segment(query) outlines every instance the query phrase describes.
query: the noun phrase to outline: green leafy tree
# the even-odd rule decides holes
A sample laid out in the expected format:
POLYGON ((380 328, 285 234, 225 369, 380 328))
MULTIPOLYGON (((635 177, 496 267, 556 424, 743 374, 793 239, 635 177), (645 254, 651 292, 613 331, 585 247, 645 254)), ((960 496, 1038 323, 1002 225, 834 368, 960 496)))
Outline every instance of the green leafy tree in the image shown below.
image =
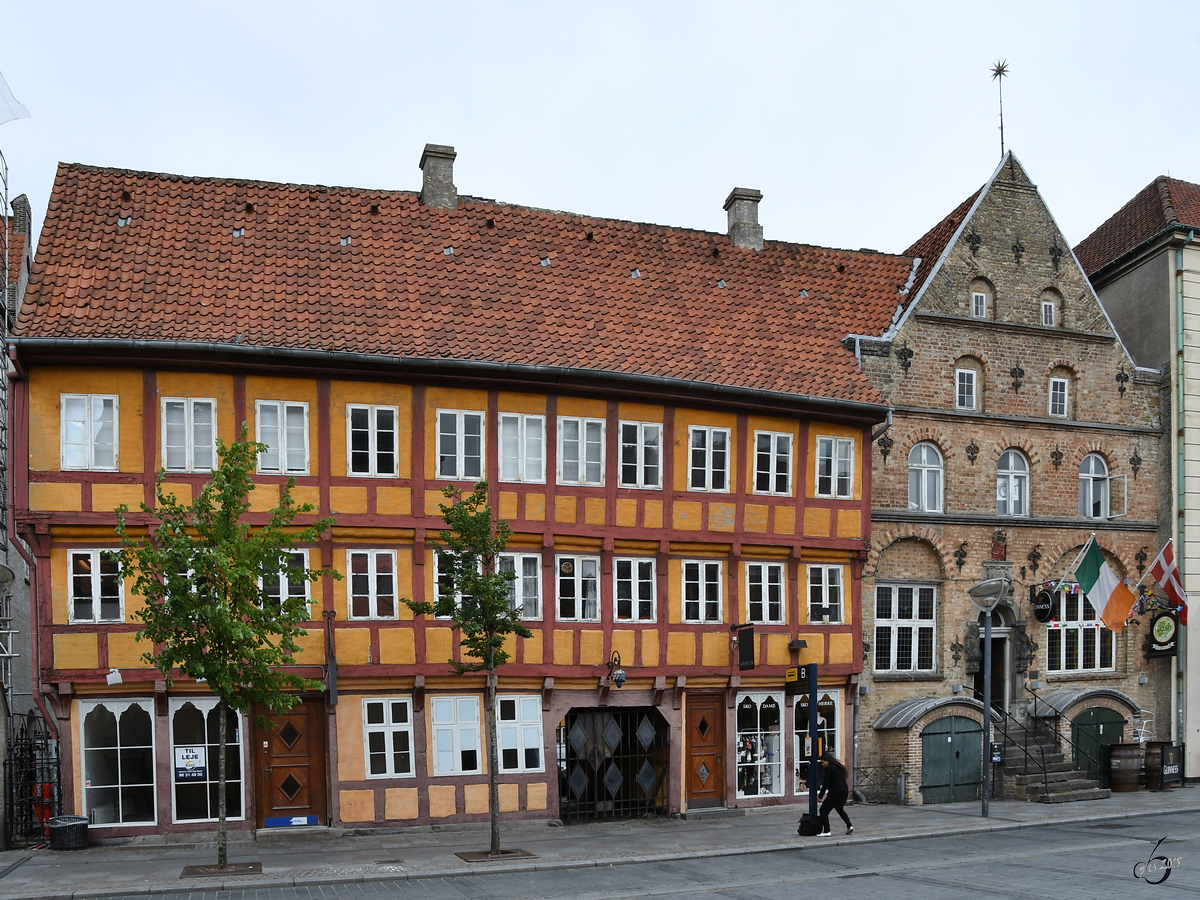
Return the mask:
POLYGON ((495 516, 487 500, 487 482, 478 482, 468 496, 452 486, 442 490, 451 503, 438 505, 448 528, 440 531, 441 545, 436 548, 447 565, 446 577, 438 580, 438 594, 435 603, 402 600, 417 615, 433 615, 450 618, 459 632, 462 655, 468 661, 449 659, 449 664, 456 675, 486 672, 486 708, 491 836, 490 855, 500 855, 498 778, 499 770, 496 713, 496 670, 510 659, 503 645, 510 634, 530 639, 533 633, 520 622, 520 613, 510 601, 514 572, 499 571, 499 554, 503 552, 511 535, 509 527, 495 516))
MULTIPOLYGON (((163 492, 164 471, 156 482, 156 507, 140 505, 149 529, 145 538, 133 535, 126 505, 117 509, 121 567, 135 577, 134 591, 145 599, 145 605, 132 615, 143 624, 136 637, 155 646, 141 657, 161 671, 169 687, 175 674, 205 681, 218 700, 218 867, 227 866, 226 744, 229 709, 249 714, 257 702, 275 713, 285 713, 298 702, 296 691, 318 688, 321 684, 280 668, 292 665, 300 648, 295 639, 307 633, 300 625, 312 617, 305 597, 272 596, 266 586, 283 571, 289 580, 313 582, 325 575, 339 577, 336 572, 292 566, 293 554, 298 546, 316 543, 334 522, 328 517, 301 528, 293 525, 296 516, 313 512, 312 505, 295 505, 291 493, 295 480, 289 481, 265 525, 254 527, 245 522, 257 456, 267 446, 246 440, 245 424, 236 442, 227 446, 218 440, 219 465, 190 506, 163 492)), ((270 727, 265 717, 258 717, 261 726, 270 727)))

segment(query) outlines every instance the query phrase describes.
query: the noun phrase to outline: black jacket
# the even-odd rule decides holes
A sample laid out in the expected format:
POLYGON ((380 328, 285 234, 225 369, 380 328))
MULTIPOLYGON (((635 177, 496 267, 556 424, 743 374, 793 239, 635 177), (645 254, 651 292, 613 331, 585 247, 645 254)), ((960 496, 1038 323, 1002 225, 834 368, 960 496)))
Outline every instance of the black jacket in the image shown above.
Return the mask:
POLYGON ((835 800, 840 799, 844 800, 848 795, 848 787, 846 779, 839 766, 832 764, 822 767, 822 776, 819 794, 826 794, 835 800))

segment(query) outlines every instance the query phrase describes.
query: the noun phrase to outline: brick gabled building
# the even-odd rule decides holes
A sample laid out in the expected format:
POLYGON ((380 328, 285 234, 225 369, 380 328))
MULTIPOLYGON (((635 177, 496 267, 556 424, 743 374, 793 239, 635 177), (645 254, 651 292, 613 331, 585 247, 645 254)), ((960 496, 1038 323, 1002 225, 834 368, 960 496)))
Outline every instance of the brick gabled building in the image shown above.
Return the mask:
POLYGON ((1071 566, 1092 532, 1119 575, 1137 580, 1160 546, 1158 488, 1163 442, 1158 371, 1137 365, 1123 346, 1041 196, 1011 152, 984 186, 906 251, 916 264, 911 284, 887 329, 848 339, 873 383, 893 407, 892 425, 873 445, 872 548, 864 576, 864 665, 859 736, 859 786, 883 799, 892 799, 900 775, 906 802, 940 802, 979 796, 982 707, 982 617, 968 600, 967 587, 1004 574, 1014 579, 1014 593, 997 611, 993 644, 993 693, 997 730, 1047 732, 1047 724, 1084 747, 1065 751, 1094 776, 1104 776, 1101 744, 1128 737, 1148 719, 1166 736, 1170 714, 1168 666, 1142 655, 1147 620, 1113 635, 1070 581, 1071 566), (1045 624, 1034 617, 1029 588, 1049 589, 1054 605, 1045 624))
POLYGON ((487 479, 495 508, 513 529, 514 595, 535 638, 513 641, 514 660, 499 675, 503 812, 509 816, 580 818, 792 802, 807 792, 795 731, 806 711, 782 693, 786 666, 819 662, 825 741, 850 760, 862 649, 861 575, 870 544, 871 432, 887 413, 878 391, 837 339, 884 324, 903 300, 910 258, 763 241, 755 191, 735 190, 727 200, 728 235, 599 219, 457 196, 450 148, 427 146, 420 193, 170 176, 78 165, 60 166, 15 342, 17 526, 36 551, 37 699, 61 740, 66 808, 108 834, 211 828, 215 798, 213 765, 179 775, 173 753, 211 758, 214 702, 203 685, 182 678, 170 689, 141 660, 131 615, 140 601, 112 565, 114 507, 148 501, 159 469, 176 495, 190 497, 212 465, 214 435, 231 441, 243 421, 271 450, 262 456, 251 516, 261 517, 286 481, 338 524, 307 558, 349 576, 311 586, 312 623, 296 670, 338 688, 310 696, 266 731, 240 720, 230 807, 248 828, 279 824, 423 824, 486 819, 480 679, 452 677, 445 661, 459 650, 445 622, 412 619, 397 597, 432 597, 441 487, 487 479), (734 628, 754 623, 755 669, 738 669, 734 628), (617 653, 629 680, 619 688, 608 679, 617 653))

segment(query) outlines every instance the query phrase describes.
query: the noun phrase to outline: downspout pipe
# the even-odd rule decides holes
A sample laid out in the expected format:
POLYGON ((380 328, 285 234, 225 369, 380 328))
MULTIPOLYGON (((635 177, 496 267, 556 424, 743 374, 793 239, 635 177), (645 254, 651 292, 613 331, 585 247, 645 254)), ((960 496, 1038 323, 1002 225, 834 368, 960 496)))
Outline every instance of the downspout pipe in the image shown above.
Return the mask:
MULTIPOLYGON (((1195 229, 1189 229, 1186 239, 1176 249, 1175 281, 1176 293, 1176 368, 1174 389, 1176 396, 1176 439, 1176 502, 1177 518, 1175 533, 1178 539, 1176 543, 1181 546, 1186 522, 1185 507, 1185 477, 1184 468, 1185 452, 1184 429, 1186 403, 1184 389, 1185 338, 1184 319, 1184 251, 1195 238, 1195 229)), ((1172 701, 1175 707, 1171 720, 1171 740, 1176 743, 1181 732, 1182 718, 1186 716, 1187 706, 1180 695, 1182 687, 1178 677, 1180 659, 1186 659, 1187 647, 1187 635, 1181 633, 1180 655, 1172 666, 1172 701)), ((1175 555, 1181 581, 1186 573, 1186 555, 1181 551, 1175 555)))

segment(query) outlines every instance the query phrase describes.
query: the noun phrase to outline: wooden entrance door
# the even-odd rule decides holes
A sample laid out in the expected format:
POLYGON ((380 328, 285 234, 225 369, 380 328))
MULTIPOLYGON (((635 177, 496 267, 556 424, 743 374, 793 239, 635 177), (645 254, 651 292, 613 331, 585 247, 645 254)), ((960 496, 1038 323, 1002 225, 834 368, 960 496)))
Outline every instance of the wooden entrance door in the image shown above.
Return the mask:
POLYGON ((924 804, 962 802, 980 798, 982 770, 981 763, 982 739, 982 725, 965 717, 949 716, 934 721, 922 731, 922 795, 924 804))
POLYGON ((1106 708, 1094 708, 1085 711, 1072 720, 1072 737, 1075 768, 1087 772, 1087 777, 1098 781, 1101 787, 1111 787, 1111 745, 1123 741, 1125 719, 1121 714, 1106 708))
POLYGON ((725 744, 725 710, 722 696, 707 697, 688 695, 686 715, 688 741, 687 770, 687 802, 690 809, 725 806, 725 777, 724 756, 727 751, 725 744))
POLYGON ((286 714, 272 713, 263 707, 255 710, 274 724, 270 729, 256 728, 255 753, 256 813, 258 827, 327 824, 325 733, 323 699, 301 701, 286 714))

